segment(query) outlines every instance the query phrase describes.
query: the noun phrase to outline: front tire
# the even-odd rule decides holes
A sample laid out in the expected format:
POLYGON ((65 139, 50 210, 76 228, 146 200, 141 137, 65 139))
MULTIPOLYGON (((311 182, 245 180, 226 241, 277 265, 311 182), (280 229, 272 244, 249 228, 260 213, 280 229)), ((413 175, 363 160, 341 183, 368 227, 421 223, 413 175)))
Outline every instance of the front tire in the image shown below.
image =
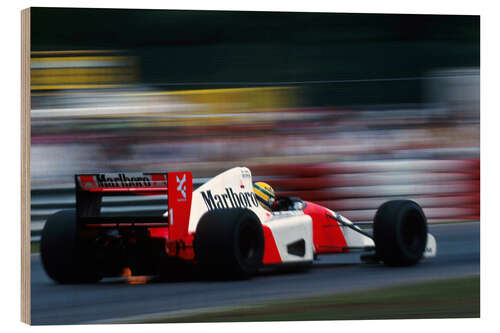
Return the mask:
POLYGON ((45 223, 42 233, 40 248, 42 265, 50 278, 60 283, 87 283, 100 281, 101 277, 96 268, 97 267, 92 249, 85 241, 79 237, 75 210, 62 210, 50 216, 45 223))
POLYGON ((385 203, 379 207, 375 216, 373 230, 376 249, 376 254, 386 265, 393 266, 403 266, 414 265, 422 258, 427 242, 427 223, 426 218, 420 206, 415 202, 408 200, 393 200, 385 203))
POLYGON ((232 209, 224 209, 209 211, 202 216, 197 227, 194 242, 195 257, 203 272, 212 277, 221 278, 225 278, 246 279, 256 274, 262 263, 262 259, 264 254, 264 236, 262 227, 259 219, 251 210, 239 208, 232 209))

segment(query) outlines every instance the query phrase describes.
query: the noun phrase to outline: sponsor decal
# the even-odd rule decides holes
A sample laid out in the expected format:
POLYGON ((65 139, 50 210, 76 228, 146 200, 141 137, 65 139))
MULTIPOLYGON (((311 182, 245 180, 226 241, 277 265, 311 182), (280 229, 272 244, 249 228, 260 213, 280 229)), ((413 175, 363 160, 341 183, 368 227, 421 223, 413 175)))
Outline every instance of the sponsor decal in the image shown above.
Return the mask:
POLYGON ((149 177, 145 176, 135 176, 127 177, 127 175, 123 173, 120 173, 116 176, 112 176, 104 174, 96 174, 97 187, 102 187, 104 188, 109 187, 151 187, 151 181, 149 177))
POLYGON ((242 169, 241 172, 241 176, 239 181, 240 185, 240 188, 243 189, 245 188, 244 180, 247 179, 251 179, 251 174, 249 170, 247 169, 242 169))
POLYGON ((299 216, 304 215, 303 211, 297 210, 295 211, 276 211, 272 212, 272 215, 275 217, 280 217, 295 216, 299 216))
POLYGON ((257 199, 254 192, 234 192, 232 188, 225 188, 225 193, 217 194, 212 194, 211 190, 201 191, 201 195, 208 210, 220 209, 229 208, 250 208, 259 206, 257 199))
POLYGON ((249 170, 247 169, 242 169, 241 172, 242 178, 251 178, 251 174, 249 170))
POLYGON ((184 174, 181 180, 179 177, 179 176, 176 175, 177 187, 177 191, 180 192, 183 198, 178 198, 177 201, 185 201, 186 199, 186 187, 185 183, 186 179, 186 174, 184 174))

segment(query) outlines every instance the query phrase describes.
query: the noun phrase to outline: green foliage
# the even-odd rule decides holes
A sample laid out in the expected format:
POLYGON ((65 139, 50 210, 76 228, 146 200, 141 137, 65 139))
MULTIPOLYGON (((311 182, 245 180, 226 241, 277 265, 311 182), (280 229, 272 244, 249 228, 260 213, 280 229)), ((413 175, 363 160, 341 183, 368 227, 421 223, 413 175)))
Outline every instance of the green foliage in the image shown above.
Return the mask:
POLYGON ((476 318, 480 316, 480 276, 469 277, 423 282, 394 287, 389 287, 358 292, 302 298, 239 308, 232 310, 210 312, 167 318, 156 318, 146 322, 224 322, 247 321, 290 321, 313 320, 355 320, 378 319, 410 319, 433 318, 476 318))

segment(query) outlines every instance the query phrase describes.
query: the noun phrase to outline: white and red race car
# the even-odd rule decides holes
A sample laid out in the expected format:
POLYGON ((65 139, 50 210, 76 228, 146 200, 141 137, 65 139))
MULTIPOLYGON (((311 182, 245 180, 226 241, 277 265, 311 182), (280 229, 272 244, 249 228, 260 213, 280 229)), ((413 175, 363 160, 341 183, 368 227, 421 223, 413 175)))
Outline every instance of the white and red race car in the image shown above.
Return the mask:
POLYGON ((416 264, 420 259, 436 256, 436 240, 428 233, 425 215, 419 205, 410 200, 396 200, 387 202, 378 209, 374 219, 372 235, 339 214, 322 206, 293 197, 277 197, 276 209, 270 213, 258 203, 254 192, 251 171, 245 167, 235 167, 214 177, 194 191, 191 172, 148 173, 138 174, 98 174, 76 175, 76 209, 60 211, 49 217, 42 232, 41 247, 41 259, 46 272, 54 280, 61 283, 94 282, 104 277, 120 275, 127 266, 134 275, 177 275, 178 271, 185 268, 221 278, 249 278, 262 267, 284 265, 302 267, 310 266, 318 255, 361 251, 362 259, 394 266, 416 264), (119 207, 120 217, 101 213, 103 196, 159 195, 166 199, 164 212, 153 217, 128 213, 126 207, 119 207))

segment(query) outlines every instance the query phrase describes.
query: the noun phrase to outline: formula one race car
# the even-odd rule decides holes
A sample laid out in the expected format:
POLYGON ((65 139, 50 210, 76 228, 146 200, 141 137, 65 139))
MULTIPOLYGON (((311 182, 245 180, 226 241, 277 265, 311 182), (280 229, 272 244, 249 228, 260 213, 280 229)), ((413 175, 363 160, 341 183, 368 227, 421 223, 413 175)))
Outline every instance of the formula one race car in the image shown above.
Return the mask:
POLYGON ((363 254, 362 259, 394 266, 413 265, 422 258, 436 256, 436 243, 434 237, 427 233, 427 223, 422 209, 414 201, 402 200, 389 201, 380 206, 374 218, 373 236, 336 212, 316 204, 293 197, 277 197, 274 211, 268 211, 259 204, 255 196, 250 169, 238 166, 220 174, 193 191, 192 173, 188 172, 129 174, 98 174, 76 175, 76 209, 59 211, 48 218, 42 232, 41 247, 41 259, 46 272, 54 280, 61 283, 95 282, 104 277, 119 276, 126 266, 135 275, 175 275, 179 267, 195 267, 196 272, 223 278, 249 278, 262 267, 291 265, 304 267, 312 264, 318 255, 359 251, 363 254), (125 207, 114 207, 117 214, 102 213, 103 196, 133 196, 137 195, 161 195, 166 206, 160 214, 152 216, 134 214, 125 207))

